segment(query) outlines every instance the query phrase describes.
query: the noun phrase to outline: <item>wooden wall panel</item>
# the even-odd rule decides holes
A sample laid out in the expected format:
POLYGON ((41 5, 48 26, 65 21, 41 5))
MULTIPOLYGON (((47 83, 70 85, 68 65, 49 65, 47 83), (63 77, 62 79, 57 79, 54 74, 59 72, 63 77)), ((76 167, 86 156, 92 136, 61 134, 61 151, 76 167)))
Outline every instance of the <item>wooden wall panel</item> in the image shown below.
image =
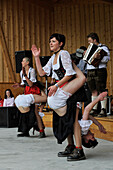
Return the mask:
POLYGON ((104 12, 105 6, 104 4, 101 4, 99 10, 99 16, 102 16, 100 18, 100 22, 99 26, 101 29, 101 31, 99 33, 99 37, 102 42, 105 42, 105 25, 106 19, 105 21, 105 16, 104 12))
POLYGON ((11 89, 12 92, 14 96, 15 97, 20 94, 23 94, 24 88, 19 88, 15 89, 12 87, 13 83, 9 83, 5 82, 4 83, 0 83, 0 94, 3 99, 4 99, 5 93, 6 88, 7 89, 11 89))
POLYGON ((110 33, 111 37, 110 42, 110 47, 112 50, 110 53, 111 54, 110 63, 110 69, 111 67, 109 74, 110 84, 109 88, 110 94, 112 94, 113 96, 113 86, 112 88, 113 84, 113 31, 112 32, 113 28, 113 8, 111 5, 110 8, 110 33))
POLYGON ((24 28, 23 26, 24 30, 24 36, 22 36, 24 39, 25 44, 24 45, 24 49, 26 49, 26 50, 31 48, 30 43, 30 35, 31 37, 30 32, 30 8, 28 3, 26 4, 24 0, 24 2, 23 6, 24 4, 23 9, 24 19, 24 28), (26 9, 24 9, 25 8, 25 4, 26 5, 26 9))
MULTIPOLYGON (((3 19, 2 17, 3 21, 3 29, 5 33, 5 41, 8 46, 8 22, 7 24, 8 19, 7 8, 8 5, 6 1, 4 1, 3 6, 4 11, 3 14, 3 19)), ((6 65, 4 65, 4 71, 3 69, 4 77, 4 81, 7 81, 5 80, 9 81, 8 73, 8 69, 7 69, 6 65)), ((5 60, 4 63, 5 64, 5 60)))
POLYGON ((5 37, 4 32, 1 25, 0 23, 0 43, 3 56, 3 60, 4 66, 3 64, 4 70, 3 68, 3 73, 6 73, 4 77, 3 76, 4 80, 4 82, 7 78, 8 77, 10 83, 11 79, 13 81, 15 81, 15 76, 13 72, 13 67, 11 61, 11 59, 9 55, 9 52, 7 44, 5 40, 5 37))
MULTIPOLYGON (((65 48, 71 53, 75 52, 77 48, 78 48, 82 45, 88 46, 87 39, 87 35, 91 32, 97 32, 100 38, 101 42, 106 44, 111 49, 113 48, 113 4, 108 3, 104 2, 98 3, 98 0, 94 1, 93 0, 89 1, 75 1, 76 0, 71 1, 65 0, 65 4, 63 0, 56 3, 53 8, 46 8, 42 5, 40 6, 36 4, 36 1, 24 0, 0 0, 0 21, 3 32, 4 38, 5 43, 6 41, 6 46, 8 50, 8 57, 10 58, 12 66, 12 73, 16 79, 17 82, 20 82, 20 76, 16 73, 15 60, 15 51, 29 50, 34 43, 39 47, 41 48, 41 56, 46 56, 51 55, 49 48, 49 37, 52 33, 57 32, 64 34, 66 37, 66 43, 65 48)), ((5 60, 3 51, 1 51, 0 59, 2 60, 0 64, 0 71, 1 75, 0 78, 0 82, 4 83, 5 82, 13 82, 10 72, 11 69, 5 60)), ((112 58, 113 56, 113 52, 111 51, 111 58, 108 64, 108 75, 107 86, 109 90, 109 94, 113 94, 113 86, 112 88, 113 80, 113 62, 112 58)), ((38 79, 45 82, 45 78, 38 77, 38 79)), ((36 68, 34 58, 33 59, 33 67, 36 68)), ((1 43, 0 45, 1 50, 3 50, 1 43)), ((47 79, 50 81, 50 78, 47 79)))
MULTIPOLYGON (((20 82, 20 75, 16 73, 15 58, 15 51, 30 50, 32 45, 32 44, 36 44, 37 46, 41 48, 41 55, 43 56, 50 55, 50 53, 48 43, 48 39, 53 30, 51 30, 53 27, 53 20, 51 20, 51 16, 53 16, 53 10, 49 11, 49 9, 45 9, 36 5, 36 4, 29 3, 29 1, 25 0, 14 0, 16 1, 10 0, 3 0, 5 1, 0 0, 0 21, 3 32, 5 44, 8 50, 8 57, 10 58, 13 70, 12 71, 17 82, 20 82)), ((1 63, 0 74, 1 72, 0 82, 4 83, 5 82, 10 82, 15 80, 10 77, 9 65, 8 67, 6 60, 5 62, 3 51, 1 54, 0 59, 2 59, 1 63)), ((40 78, 38 79, 45 82, 45 78, 40 78)), ((33 65, 36 69, 34 58, 33 59, 33 65)), ((1 49, 3 49, 2 43, 1 45, 1 49)))
MULTIPOLYGON (((87 12, 87 15, 89 16, 89 21, 88 22, 89 22, 89 26, 88 26, 87 34, 86 35, 88 35, 89 34, 89 32, 93 32, 94 31, 94 27, 95 27, 94 4, 90 4, 85 6, 89 6, 89 10, 88 10, 88 7, 86 12, 87 12), (88 12, 89 11, 89 12, 88 12)), ((84 19, 87 20, 87 18, 84 19)))
POLYGON ((25 42, 26 38, 24 28, 25 30, 25 22, 24 11, 23 0, 20 0, 18 4, 19 9, 18 16, 19 14, 18 20, 19 18, 19 26, 18 24, 19 28, 18 26, 19 34, 19 49, 16 51, 20 51, 25 49, 25 42))
POLYGON ((0 65, 0 81, 3 81, 4 75, 3 77, 3 73, 4 67, 3 69, 4 63, 2 51, 1 46, 0 44, 0 62, 1 60, 0 65))
MULTIPOLYGON (((21 41, 20 37, 20 33, 19 29, 20 23, 19 25, 20 20, 19 15, 20 17, 19 7, 19 3, 15 1, 13 1, 13 14, 14 14, 13 18, 14 16, 13 20, 14 24, 13 22, 14 32, 13 33, 14 47, 14 51, 12 53, 14 56, 14 67, 13 68, 15 73, 16 73, 15 60, 15 51, 18 51, 20 46, 20 41, 21 41)), ((20 75, 18 74, 16 74, 16 80, 19 81, 20 81, 20 75)), ((22 23, 21 24, 22 26, 22 23)), ((22 33, 22 30, 21 31, 22 33)))
MULTIPOLYGON (((71 32, 72 27, 71 16, 71 7, 69 6, 70 7, 66 7, 66 12, 68 9, 68 13, 66 13, 66 20, 67 18, 66 26, 67 30, 66 33, 67 31, 66 38, 66 42, 68 43, 66 43, 68 48, 72 51, 72 46, 71 35, 72 37, 71 32), (71 31, 68 31, 69 30, 71 31)), ((61 24, 62 26, 62 23, 61 24)))
POLYGON ((100 28, 100 24, 99 19, 100 19, 99 14, 99 6, 100 5, 96 4, 94 6, 94 20, 95 18, 94 27, 95 32, 97 32, 98 33, 100 28))
MULTIPOLYGON (((96 2, 95 4, 95 1, 91 1, 91 3, 86 2, 88 3, 83 4, 75 1, 72 1, 75 3, 73 3, 66 1, 65 5, 61 3, 56 5, 54 9, 55 30, 57 32, 62 33, 67 36, 66 37, 66 44, 65 49, 66 49, 71 53, 75 52, 77 48, 78 48, 82 45, 88 46, 87 39, 87 35, 91 32, 95 32, 99 35, 100 41, 101 43, 106 44, 109 48, 113 50, 113 32, 112 34, 113 26, 113 4, 102 3, 96 2), (61 13, 61 8, 62 10, 62 16, 61 13), (65 24, 65 28, 64 30, 64 26, 65 24), (57 20, 61 19, 60 20, 60 21, 57 20)), ((110 95, 113 94, 113 86, 112 88, 113 80, 113 74, 112 76, 113 68, 113 62, 112 60, 113 54, 111 50, 111 58, 109 62, 108 63, 108 68, 107 66, 108 73, 107 86, 110 95)))
POLYGON ((72 33, 71 35, 72 47, 72 52, 74 53, 76 51, 77 47, 75 46, 76 44, 75 45, 76 38, 75 31, 76 33, 75 22, 75 10, 73 6, 71 7, 71 11, 72 15, 71 18, 73 21, 71 25, 71 29, 72 33))
POLYGON ((86 34, 85 23, 86 22, 85 17, 85 11, 84 6, 85 5, 81 4, 80 13, 80 38, 81 36, 80 41, 80 46, 84 45, 86 41, 86 40, 85 36, 82 36, 86 34), (84 29, 81 29, 82 28, 84 29))
POLYGON ((13 8, 14 10, 13 4, 13 0, 9 0, 8 2, 9 10, 9 19, 8 19, 10 24, 9 35, 9 40, 8 38, 9 42, 8 46, 9 48, 8 47, 9 50, 9 56, 11 56, 11 59, 12 65, 15 65, 15 61, 14 50, 14 15, 13 8))
POLYGON ((30 23, 30 35, 33 35, 31 36, 30 37, 30 48, 32 44, 35 44, 36 31, 35 30, 35 16, 34 18, 35 14, 34 11, 35 13, 34 7, 32 4, 30 7, 30 13, 29 17, 30 23))

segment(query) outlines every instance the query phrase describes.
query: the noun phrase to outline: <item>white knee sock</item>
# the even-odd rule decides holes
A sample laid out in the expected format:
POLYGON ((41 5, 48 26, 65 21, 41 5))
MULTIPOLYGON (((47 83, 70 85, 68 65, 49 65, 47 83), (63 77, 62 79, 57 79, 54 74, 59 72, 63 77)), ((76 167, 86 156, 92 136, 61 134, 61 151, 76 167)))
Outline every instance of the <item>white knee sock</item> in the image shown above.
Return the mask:
POLYGON ((106 109, 107 101, 107 97, 105 100, 101 101, 101 110, 102 108, 106 109))
POLYGON ((45 116, 43 112, 39 112, 40 117, 43 118, 45 116))
MULTIPOLYGON (((93 101, 99 96, 92 96, 92 101, 93 101)), ((98 102, 93 108, 93 109, 97 110, 98 102)))

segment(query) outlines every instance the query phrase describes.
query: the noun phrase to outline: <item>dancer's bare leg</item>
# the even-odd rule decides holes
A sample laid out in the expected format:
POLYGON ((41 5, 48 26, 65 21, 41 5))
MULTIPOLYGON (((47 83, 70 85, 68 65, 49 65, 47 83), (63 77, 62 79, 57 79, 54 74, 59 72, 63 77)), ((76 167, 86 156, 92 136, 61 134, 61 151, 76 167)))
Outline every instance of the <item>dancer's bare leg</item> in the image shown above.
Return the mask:
POLYGON ((43 112, 43 111, 45 104, 41 104, 39 111, 39 112, 43 112))
POLYGON ((80 148, 81 146, 82 148, 81 134, 81 129, 78 121, 78 117, 80 109, 78 108, 76 108, 76 114, 74 126, 74 134, 76 143, 76 147, 80 148))
POLYGON ((105 100, 103 99, 107 96, 107 92, 102 92, 104 93, 100 93, 100 95, 98 97, 85 107, 83 115, 83 119, 82 117, 83 120, 88 120, 89 115, 91 110, 94 106, 94 105, 100 101, 105 100))
POLYGON ((67 138, 68 144, 70 145, 74 145, 73 134, 69 134, 67 138))
POLYGON ((34 103, 39 103, 46 102, 47 101, 47 97, 45 93, 42 91, 41 90, 41 95, 37 95, 33 94, 34 98, 34 103))
MULTIPOLYGON (((77 66, 73 63, 73 67, 76 72, 76 78, 68 83, 64 86, 63 87, 62 89, 65 91, 70 93, 73 94, 81 87, 82 87, 86 80, 85 76, 84 75, 77 66)), ((55 110, 56 113, 60 116, 66 115, 65 114, 67 109, 67 105, 63 107, 55 110)))
POLYGON ((73 94, 81 87, 82 87, 86 80, 85 76, 84 75, 78 67, 73 63, 73 67, 76 72, 76 78, 71 81, 64 86, 63 87, 62 89, 65 91, 70 93, 73 94))
POLYGON ((35 105, 35 113, 38 125, 38 126, 40 130, 44 128, 43 127, 42 123, 41 118, 38 111, 38 105, 35 105))
POLYGON ((18 95, 15 99, 15 103, 16 107, 20 110, 21 113, 25 113, 30 111, 30 105, 34 103, 39 103, 46 102, 47 101, 47 97, 45 93, 42 91, 41 90, 41 95, 30 94, 24 95, 18 95))

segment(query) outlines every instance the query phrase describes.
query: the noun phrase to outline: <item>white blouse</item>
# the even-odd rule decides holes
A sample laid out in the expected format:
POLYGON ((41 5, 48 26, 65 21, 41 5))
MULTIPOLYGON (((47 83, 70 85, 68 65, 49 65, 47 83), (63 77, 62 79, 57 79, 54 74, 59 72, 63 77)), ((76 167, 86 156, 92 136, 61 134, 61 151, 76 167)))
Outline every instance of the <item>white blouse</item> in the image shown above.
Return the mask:
POLYGON ((92 120, 84 120, 82 119, 78 121, 80 125, 81 129, 81 133, 82 135, 86 135, 87 134, 90 127, 93 122, 92 120))
POLYGON ((15 106, 14 105, 14 97, 10 98, 12 97, 5 99, 4 100, 3 107, 15 106))
POLYGON ((61 60, 63 67, 66 71, 65 76, 68 76, 76 74, 76 73, 72 66, 72 61, 69 53, 67 53, 69 52, 65 50, 61 50, 57 59, 57 64, 53 65, 54 57, 55 59, 55 54, 52 55, 48 62, 43 68, 43 69, 46 73, 47 76, 49 76, 51 72, 52 69, 52 78, 56 78, 54 79, 59 80, 58 76, 57 75, 54 71, 55 70, 56 70, 60 68, 60 62, 59 57, 61 57, 61 60))
MULTIPOLYGON (((34 68, 30 67, 28 73, 28 78, 34 83, 37 81, 36 76, 36 72, 34 68), (30 75, 30 76, 29 77, 29 75, 30 75)), ((26 80, 22 73, 22 69, 20 73, 21 81, 22 81, 21 84, 22 85, 24 85, 24 81, 23 80, 26 80)))

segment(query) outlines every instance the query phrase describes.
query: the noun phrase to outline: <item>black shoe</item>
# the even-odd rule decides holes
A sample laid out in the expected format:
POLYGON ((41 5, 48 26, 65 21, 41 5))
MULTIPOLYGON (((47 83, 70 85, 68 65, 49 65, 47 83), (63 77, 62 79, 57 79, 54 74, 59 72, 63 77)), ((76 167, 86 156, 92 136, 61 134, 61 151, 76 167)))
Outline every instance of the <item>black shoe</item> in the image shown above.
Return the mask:
POLYGON ((75 148, 75 146, 73 145, 69 145, 64 149, 66 150, 58 153, 58 157, 66 157, 70 155, 73 151, 75 148))
POLYGON ((29 137, 30 136, 29 133, 20 133, 22 134, 17 134, 17 137, 29 137))
POLYGON ((40 132, 39 138, 45 138, 46 137, 45 132, 40 132))
POLYGON ((107 116, 106 111, 106 109, 102 108, 100 113, 99 113, 98 117, 106 117, 107 116))
POLYGON ((90 113, 90 115, 95 116, 99 115, 98 114, 98 111, 96 109, 92 109, 90 113))
POLYGON ((75 161, 82 160, 86 159, 85 155, 83 151, 83 149, 81 149, 75 148, 73 152, 70 156, 67 157, 67 161, 75 161))

